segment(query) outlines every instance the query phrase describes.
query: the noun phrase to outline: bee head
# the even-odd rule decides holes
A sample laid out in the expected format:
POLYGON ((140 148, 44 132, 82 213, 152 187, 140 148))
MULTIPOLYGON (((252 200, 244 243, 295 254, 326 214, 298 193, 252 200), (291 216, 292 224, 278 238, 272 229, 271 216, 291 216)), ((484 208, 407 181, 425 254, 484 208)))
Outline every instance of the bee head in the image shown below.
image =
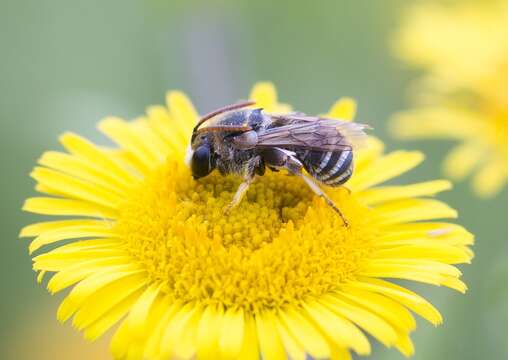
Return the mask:
POLYGON ((215 157, 212 149, 208 141, 203 141, 193 150, 192 155, 190 159, 190 164, 192 175, 194 179, 198 179, 206 176, 215 169, 215 157))
POLYGON ((186 163, 189 163, 192 171, 193 178, 196 179, 206 176, 216 168, 216 156, 211 145, 211 141, 205 135, 199 134, 199 129, 202 124, 216 116, 232 110, 241 109, 256 103, 253 101, 245 101, 223 107, 209 113, 200 118, 194 127, 186 158, 186 163))

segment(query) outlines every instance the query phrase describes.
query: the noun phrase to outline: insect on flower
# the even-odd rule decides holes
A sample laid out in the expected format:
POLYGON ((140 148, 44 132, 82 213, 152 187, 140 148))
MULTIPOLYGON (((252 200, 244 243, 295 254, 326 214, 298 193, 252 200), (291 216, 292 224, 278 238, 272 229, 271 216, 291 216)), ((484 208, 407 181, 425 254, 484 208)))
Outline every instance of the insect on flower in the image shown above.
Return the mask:
MULTIPOLYGON (((187 144, 194 131, 195 154, 200 136, 207 135, 204 162, 194 169, 195 177, 204 176, 219 164, 214 136, 253 136, 249 131, 202 131, 241 110, 251 114, 245 120, 254 132, 257 145, 269 131, 299 122, 304 126, 303 115, 267 115, 290 113, 290 105, 279 102, 273 84, 257 83, 249 96, 265 113, 247 106, 224 111, 207 118, 193 131, 199 117, 190 100, 181 91, 168 92, 167 106, 149 106, 147 114, 132 122, 111 116, 99 122, 99 128, 115 145, 102 147, 74 133, 65 133, 60 140, 66 151, 46 151, 31 174, 41 196, 27 198, 23 210, 48 216, 47 220, 24 226, 19 236, 33 238, 29 246, 39 281, 50 274, 47 287, 52 294, 69 290, 56 313, 60 321, 69 321, 90 340, 99 339, 115 326, 110 348, 114 359, 166 360, 171 359, 347 359, 372 353, 369 335, 406 356, 415 353, 411 335, 417 326, 413 313, 438 326, 442 321, 441 313, 422 296, 390 281, 394 279, 441 285, 463 292, 467 289, 457 265, 471 262, 474 236, 461 226, 447 221, 458 216, 456 211, 432 196, 451 188, 450 181, 438 180, 401 185, 384 185, 420 164, 425 156, 421 152, 398 150, 385 154, 383 141, 368 135, 365 146, 354 152, 356 168, 347 184, 352 194, 330 187, 326 192, 340 207, 350 224, 347 229, 338 216, 328 216, 331 208, 308 190, 299 177, 271 171, 259 177, 249 190, 249 198, 227 216, 221 213, 237 192, 238 179, 224 178, 216 171, 197 181, 192 181, 192 170, 184 163, 187 144), (268 124, 249 125, 258 116, 268 124)), ((344 98, 336 101, 323 118, 353 120, 357 109, 353 99, 344 98)), ((248 148, 230 150, 245 154, 278 148, 292 153, 305 170, 301 149, 286 144, 259 148, 244 140, 248 148)), ((304 137, 291 126, 295 139, 304 137)), ((219 149, 231 149, 222 142, 219 149)), ((349 134, 340 126, 339 134, 349 134)))
POLYGON ((255 104, 252 100, 226 106, 212 112, 201 118, 194 128, 191 140, 191 148, 188 156, 194 179, 204 177, 217 168, 222 175, 235 174, 242 176, 244 180, 238 188, 231 202, 226 208, 226 213, 239 204, 256 175, 263 176, 266 166, 275 172, 283 168, 293 175, 300 176, 315 194, 323 198, 341 217, 347 227, 348 222, 338 207, 311 178, 315 178, 319 183, 333 187, 342 186, 353 174, 353 151, 362 144, 366 137, 364 130, 368 125, 306 115, 302 113, 291 113, 282 115, 264 113, 262 108, 245 109, 255 104), (310 177, 304 173, 303 168, 307 171, 310 177))

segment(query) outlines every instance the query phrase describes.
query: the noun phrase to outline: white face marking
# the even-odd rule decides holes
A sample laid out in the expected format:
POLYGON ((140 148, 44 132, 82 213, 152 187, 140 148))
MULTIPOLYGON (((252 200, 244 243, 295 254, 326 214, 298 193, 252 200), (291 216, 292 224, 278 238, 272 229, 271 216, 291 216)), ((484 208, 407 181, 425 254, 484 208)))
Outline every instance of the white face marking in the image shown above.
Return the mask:
POLYGON ((191 145, 189 144, 186 150, 185 160, 185 164, 190 167, 191 163, 191 160, 193 155, 193 151, 191 145))

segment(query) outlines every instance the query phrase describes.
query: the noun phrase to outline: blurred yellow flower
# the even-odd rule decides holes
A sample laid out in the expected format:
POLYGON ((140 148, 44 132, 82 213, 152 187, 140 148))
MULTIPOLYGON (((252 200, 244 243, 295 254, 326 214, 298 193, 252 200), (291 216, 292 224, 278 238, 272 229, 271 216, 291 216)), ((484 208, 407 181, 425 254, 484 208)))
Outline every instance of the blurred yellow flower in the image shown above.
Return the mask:
MULTIPOLYGON (((223 215, 223 207, 228 204, 240 180, 214 174, 195 182, 184 163, 185 149, 198 115, 189 100, 181 92, 170 92, 167 97, 168 107, 156 106, 148 108, 147 115, 131 122, 110 117, 100 122, 99 129, 116 143, 118 148, 100 147, 73 133, 64 134, 60 139, 67 152, 46 152, 32 173, 37 190, 49 196, 27 199, 24 210, 40 214, 72 217, 29 225, 22 230, 21 237, 36 237, 30 244, 30 253, 48 245, 54 248, 34 257, 34 269, 39 272, 40 282, 46 272, 55 273, 46 285, 52 294, 72 286, 56 315, 61 322, 73 317, 73 325, 89 339, 95 339, 120 322, 111 342, 112 355, 118 359, 166 359, 171 358, 228 359, 283 359, 287 357, 303 360, 307 354, 316 358, 351 359, 350 350, 362 355, 370 354, 371 348, 366 333, 407 355, 414 353, 409 335, 416 326, 411 310, 434 324, 442 322, 440 313, 421 296, 382 278, 403 279, 449 287, 464 293, 466 287, 455 264, 471 262, 473 236, 460 226, 436 219, 457 217, 456 211, 439 201, 426 198, 451 187, 448 181, 431 181, 402 186, 377 186, 417 166, 423 159, 422 153, 401 151, 383 154, 383 143, 373 137, 358 154, 355 174, 348 184, 351 192, 339 189, 326 189, 348 218, 351 227, 344 227, 341 219, 320 199, 315 197, 298 179, 281 173, 269 172, 252 185, 244 201, 229 215, 223 215)), ((266 110, 274 112, 289 111, 289 106, 278 103, 273 85, 261 82, 255 86, 250 97, 266 110)), ((343 99, 335 104, 326 116, 351 120, 356 110, 352 99, 343 99)))
POLYGON ((392 132, 400 138, 409 139, 435 138, 456 140, 460 143, 449 153, 444 162, 444 172, 453 179, 462 179, 476 170, 473 180, 473 188, 478 195, 486 197, 493 196, 503 188, 508 178, 508 2, 467 2, 451 6, 432 3, 419 3, 411 7, 395 40, 396 51, 401 58, 412 65, 421 67, 426 71, 415 88, 416 105, 414 109, 397 114, 391 124, 392 132))

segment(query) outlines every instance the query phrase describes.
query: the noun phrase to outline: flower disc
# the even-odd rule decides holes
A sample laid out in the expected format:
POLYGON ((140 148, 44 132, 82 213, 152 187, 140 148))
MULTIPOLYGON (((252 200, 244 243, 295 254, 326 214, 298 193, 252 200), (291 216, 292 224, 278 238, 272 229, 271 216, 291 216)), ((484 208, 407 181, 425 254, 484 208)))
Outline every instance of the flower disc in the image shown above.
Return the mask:
MULTIPOLYGON (((340 208, 351 226, 346 227, 339 216, 309 190, 300 178, 269 171, 253 183, 242 202, 228 214, 223 213, 240 183, 240 178, 214 173, 195 182, 184 162, 186 147, 198 116, 188 99, 181 93, 173 92, 168 95, 168 107, 150 107, 145 117, 129 122, 109 117, 99 124, 99 129, 116 143, 115 149, 100 147, 74 134, 66 133, 60 139, 67 152, 46 152, 31 175, 37 182, 36 189, 48 196, 27 199, 24 209, 35 213, 68 218, 29 225, 22 230, 21 237, 36 237, 29 246, 30 252, 41 251, 33 260, 41 282, 46 272, 54 273, 46 286, 53 293, 72 287, 59 308, 57 316, 62 322, 72 317, 73 326, 83 331, 86 338, 95 339, 120 322, 111 342, 113 357, 120 359, 260 359, 304 359, 309 355, 315 358, 349 359, 351 350, 363 356, 372 351, 366 333, 388 346, 393 346, 407 356, 414 352, 409 335, 416 327, 411 311, 436 324, 442 322, 439 312, 422 297, 384 278, 403 279, 450 287, 463 292, 466 288, 455 265, 469 262, 473 255, 470 248, 474 237, 460 226, 435 219, 456 217, 456 211, 439 201, 427 198, 450 188, 449 182, 440 180, 402 186, 377 186, 417 166, 423 159, 422 153, 401 151, 384 154, 382 142, 370 137, 367 146, 355 154, 355 173, 345 188, 325 188, 326 192, 340 208), (53 250, 39 249, 53 245, 53 250)), ((260 83, 254 89, 250 97, 267 112, 282 113, 290 111, 290 106, 278 103, 272 84, 260 83)), ((341 99, 325 117, 352 120, 356 104, 350 99, 341 99)))

